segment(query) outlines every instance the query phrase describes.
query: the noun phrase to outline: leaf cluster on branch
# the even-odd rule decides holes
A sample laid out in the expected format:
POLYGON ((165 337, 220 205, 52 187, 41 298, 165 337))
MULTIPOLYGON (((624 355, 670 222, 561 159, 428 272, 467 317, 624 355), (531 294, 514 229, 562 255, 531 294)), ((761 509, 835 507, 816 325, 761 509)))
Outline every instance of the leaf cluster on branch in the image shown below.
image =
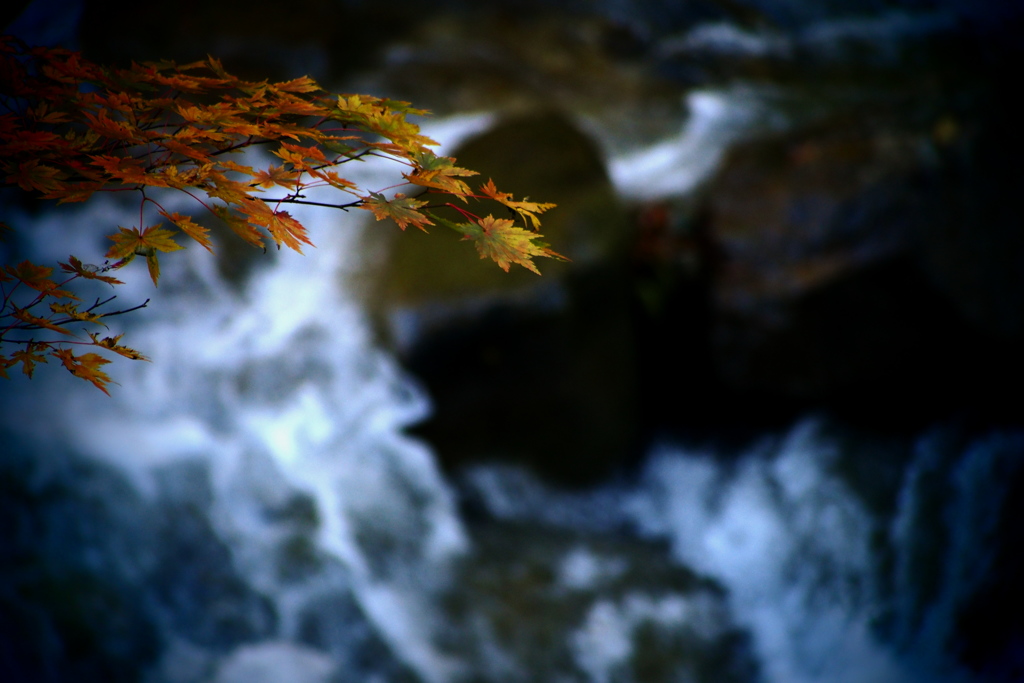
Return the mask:
POLYGON ((0 268, 0 377, 18 364, 30 378, 36 365, 55 357, 67 370, 106 392, 111 379, 101 369, 109 360, 87 348, 93 347, 133 359, 144 359, 141 353, 95 331, 105 319, 144 307, 148 302, 123 310, 106 311, 114 297, 87 304, 74 291, 75 285, 89 279, 115 287, 123 282, 108 274, 143 256, 155 286, 160 276, 159 254, 183 249, 176 236, 214 250, 208 230, 192 216, 168 210, 162 202, 168 190, 180 191, 195 200, 197 211, 224 223, 245 242, 262 249, 269 242, 298 251, 312 243, 306 227, 285 209, 290 204, 369 210, 378 220, 391 219, 402 229, 442 224, 475 243, 481 258, 491 258, 506 272, 513 263, 538 273, 532 257, 563 258, 541 241, 539 215, 555 205, 516 200, 489 181, 474 191, 464 179, 477 174, 430 150, 435 145, 407 116, 427 114, 403 102, 363 95, 332 95, 307 77, 276 83, 246 81, 227 73, 215 58, 183 65, 167 61, 111 68, 92 63, 75 52, 57 48, 30 48, 14 38, 0 36, 0 169, 6 182, 40 198, 61 203, 86 201, 97 192, 131 192, 139 197, 138 225, 116 228, 102 264, 91 264, 73 256, 55 268, 26 261, 0 268), (399 164, 401 180, 387 188, 363 188, 339 174, 339 167, 371 157, 385 158, 399 164), (520 228, 513 220, 477 215, 467 209, 469 199, 492 200, 523 221, 520 228), (239 153, 259 146, 275 158, 265 169, 245 165, 239 153), (329 203, 308 199, 308 190, 333 187, 339 200, 329 203), (430 210, 444 206, 456 208, 463 221, 444 220, 430 210), (71 349, 84 346, 88 352, 76 354, 71 349))

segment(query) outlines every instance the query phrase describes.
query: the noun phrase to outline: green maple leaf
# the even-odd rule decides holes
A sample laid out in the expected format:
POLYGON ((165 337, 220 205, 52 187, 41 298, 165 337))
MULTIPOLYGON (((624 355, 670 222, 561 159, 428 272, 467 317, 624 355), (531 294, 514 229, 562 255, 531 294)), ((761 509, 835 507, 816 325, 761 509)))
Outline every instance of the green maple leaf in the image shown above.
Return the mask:
POLYGON ((540 272, 531 259, 536 256, 553 258, 567 262, 567 258, 548 248, 548 245, 538 240, 542 235, 515 226, 511 220, 495 218, 489 215, 477 222, 455 223, 441 219, 437 219, 449 227, 463 234, 463 239, 474 241, 481 258, 488 258, 496 262, 504 271, 508 272, 512 263, 518 264, 540 276, 540 272))

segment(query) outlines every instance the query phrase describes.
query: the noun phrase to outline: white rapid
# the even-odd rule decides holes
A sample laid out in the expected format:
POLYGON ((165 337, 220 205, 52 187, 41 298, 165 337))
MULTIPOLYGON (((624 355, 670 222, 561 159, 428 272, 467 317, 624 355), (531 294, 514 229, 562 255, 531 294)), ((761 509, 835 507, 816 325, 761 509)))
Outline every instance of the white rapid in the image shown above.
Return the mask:
MULTIPOLYGON (((823 419, 809 417, 784 433, 768 435, 740 453, 667 444, 656 449, 635 480, 580 493, 559 492, 521 471, 489 465, 467 472, 462 485, 500 519, 603 532, 629 527, 648 539, 668 541, 674 560, 723 585, 734 624, 749 631, 762 680, 772 683, 904 683, 985 681, 958 666, 951 656, 958 616, 996 569, 993 543, 1024 448, 1024 433, 996 432, 963 442, 956 429, 939 427, 918 438, 906 463, 884 462, 903 458, 898 449, 876 454, 879 443, 853 441, 823 419), (854 484, 858 467, 871 471, 871 485, 895 493, 895 507, 873 505, 854 484)), ((584 643, 598 630, 605 645, 590 656, 604 665, 633 657, 632 631, 637 625, 623 605, 618 612, 607 603, 603 612, 596 610, 573 638, 584 643)), ((715 619, 697 610, 672 610, 677 597, 668 594, 659 605, 649 605, 647 619, 679 618, 680 627, 707 628, 715 619)), ((615 569, 608 565, 584 568, 587 576, 615 569)), ((595 664, 594 680, 607 680, 608 672, 595 664)))
MULTIPOLYGON (((126 472, 143 496, 156 496, 165 469, 176 462, 200 462, 208 470, 213 496, 211 515, 214 528, 230 549, 235 568, 255 590, 274 599, 281 639, 295 638, 299 611, 338 580, 337 564, 360 606, 398 656, 427 680, 448 680, 456 670, 430 642, 432 585, 442 583, 447 562, 467 549, 465 535, 453 507, 453 499, 426 446, 403 435, 402 430, 428 413, 428 401, 389 355, 374 347, 365 315, 353 299, 348 282, 363 266, 358 240, 370 214, 300 206, 291 212, 308 227, 316 246, 302 255, 285 250, 260 257, 251 277, 240 287, 223 279, 212 256, 196 246, 164 258, 160 289, 155 291, 138 263, 121 272, 131 279, 119 294, 118 303, 153 299, 148 308, 131 316, 125 341, 152 358, 152 363, 115 362, 110 373, 119 383, 109 397, 46 366, 31 383, 15 380, 2 416, 9 427, 57 451, 70 449, 126 472), (310 539, 318 553, 331 557, 336 568, 301 582, 281 581, 275 559, 286 553, 293 529, 276 514, 296 500, 312 501, 315 531, 310 539)), ((90 253, 93 244, 68 242, 77 224, 129 225, 138 207, 100 200, 89 203, 85 213, 49 214, 36 225, 38 261, 66 259, 67 253, 90 253)), ((395 165, 368 163, 346 169, 352 179, 373 190, 395 183, 395 165)), ((427 132, 451 142, 479 127, 480 119, 454 120, 427 132)), ((310 198, 332 201, 311 191, 310 198)))
MULTIPOLYGON (((350 279, 365 266, 358 246, 360 229, 394 229, 359 216, 310 209, 294 212, 311 230, 317 249, 267 255, 241 288, 223 279, 213 258, 196 247, 165 259, 164 278, 156 294, 142 272, 121 296, 127 305, 152 296, 150 308, 135 315, 127 342, 149 354, 153 363, 117 362, 111 398, 53 368, 41 368, 31 383, 15 377, 2 399, 1 426, 53 453, 72 451, 124 473, 141 499, 159 499, 169 467, 193 463, 209 478, 209 522, 247 587, 272 601, 277 625, 227 651, 206 651, 170 627, 148 680, 154 683, 354 680, 325 650, 310 645, 302 623, 312 606, 330 612, 338 594, 351 594, 373 630, 413 675, 429 683, 464 680, 557 680, 531 668, 529 657, 566 667, 579 681, 644 680, 629 673, 642 633, 697 634, 689 643, 711 643, 733 628, 748 633, 757 671, 727 679, 773 683, 953 683, 979 681, 953 663, 948 650, 958 613, 993 569, 993 537, 1024 452, 1024 435, 997 432, 962 443, 941 428, 922 436, 908 454, 878 458, 870 441, 851 441, 811 417, 738 453, 666 443, 653 452, 636 477, 573 494, 554 490, 514 467, 479 466, 464 472, 459 491, 485 510, 488 520, 528 525, 521 555, 528 555, 552 529, 580 535, 546 541, 539 564, 555 577, 545 600, 566 622, 557 644, 568 652, 562 660, 521 653, 483 628, 495 617, 475 602, 482 593, 496 613, 516 599, 504 587, 536 589, 536 583, 509 581, 519 565, 499 553, 518 540, 501 537, 484 560, 457 511, 455 489, 441 477, 431 452, 402 431, 429 413, 429 401, 389 355, 374 346, 366 317, 351 293, 350 279), (690 568, 706 583, 676 590, 667 578, 656 586, 637 568, 666 556, 671 570, 690 568), (882 463, 890 505, 879 507, 858 486, 857 462, 882 463), (618 534, 668 551, 606 550, 600 543, 618 534), (463 601, 459 624, 441 605, 439 595, 463 601), (492 585, 475 585, 480 565, 497 577, 492 585)), ((726 146, 760 126, 782 126, 755 92, 732 90, 691 94, 691 117, 675 140, 611 160, 612 175, 622 195, 646 200, 694 188, 712 171, 726 146)), ((39 261, 62 259, 93 245, 69 243, 69 220, 122 225, 137 207, 95 202, 84 213, 48 215, 36 225, 35 247, 39 261)), ((441 121, 424 131, 448 145, 488 125, 487 115, 441 121)), ((367 164, 353 170, 353 179, 373 188, 391 185, 384 169, 367 164)), ((551 637, 543 616, 522 610, 523 625, 551 637)), ((331 627, 343 631, 356 622, 342 619, 331 627)), ((216 595, 202 609, 221 609, 216 595)), ((372 680, 410 680, 404 674, 372 680)))

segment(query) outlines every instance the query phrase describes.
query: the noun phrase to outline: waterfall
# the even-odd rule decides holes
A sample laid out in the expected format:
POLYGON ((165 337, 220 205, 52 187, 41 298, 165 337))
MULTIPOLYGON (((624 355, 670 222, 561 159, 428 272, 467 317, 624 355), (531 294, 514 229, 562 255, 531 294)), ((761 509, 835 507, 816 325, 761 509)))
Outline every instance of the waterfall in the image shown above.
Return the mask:
MULTIPOLYGON (((430 642, 430 583, 441 583, 448 563, 468 548, 451 496, 426 446, 403 435, 404 428, 429 414, 429 401, 389 355, 374 346, 366 317, 345 283, 361 269, 359 241, 363 217, 315 207, 301 207, 292 213, 310 229, 317 247, 302 255, 286 251, 265 254, 244 286, 235 287, 223 277, 213 256, 195 247, 166 259, 158 292, 134 264, 121 272, 129 283, 119 289, 119 301, 153 300, 149 307, 123 323, 131 342, 153 361, 114 363, 112 397, 101 396, 92 386, 44 369, 30 382, 19 381, 4 395, 3 426, 53 454, 72 452, 125 474, 141 497, 155 502, 184 465, 199 469, 211 493, 207 511, 214 531, 229 550, 232 567, 251 589, 271 598, 278 620, 277 637, 286 641, 298 638, 302 612, 329 593, 348 590, 392 649, 427 680, 448 680, 453 667, 430 642), (282 578, 279 570, 305 544, 321 566, 300 581, 282 578)), ((44 262, 94 247, 87 237, 75 244, 75 226, 128 224, 136 207, 98 199, 82 213, 47 213, 37 222, 34 258, 44 262)), ((352 179, 369 187, 388 185, 395 169, 369 163, 353 170, 352 179)), ((450 142, 482 125, 476 117, 448 122, 436 132, 450 142)))
MULTIPOLYGON (((969 428, 948 424, 893 438, 857 433, 816 414, 745 443, 661 439, 633 470, 585 490, 563 491, 516 465, 474 464, 443 478, 431 449, 405 432, 430 414, 430 399, 375 340, 353 282, 374 265, 361 240, 366 230, 394 230, 363 213, 303 207, 293 210, 318 245, 301 256, 286 250, 258 256, 242 277, 196 246, 164 259, 160 288, 155 292, 140 263, 121 271, 120 307, 152 299, 148 309, 109 322, 153 362, 115 361, 110 398, 51 364, 37 368, 34 380, 15 375, 0 391, 0 519, 11 521, 0 542, 0 668, 17 680, 143 680, 149 683, 386 681, 714 681, 718 683, 982 683, 1015 679, 1021 670, 1020 633, 993 641, 974 671, 963 654, 990 636, 969 612, 986 590, 999 600, 1014 568, 1004 566, 1024 475, 1024 434, 1019 429, 969 428)), ((818 112, 783 87, 735 83, 687 92, 688 117, 671 136, 643 146, 578 114, 581 126, 600 135, 617 195, 632 202, 676 200, 701 189, 731 146, 752 136, 785 130, 818 112)), ((755 56, 817 50, 837 62, 888 35, 917 35, 901 15, 879 22, 810 23, 788 36, 703 24, 660 43, 661 57, 704 50, 755 56)), ((135 224, 139 205, 99 197, 81 206, 27 215, 5 206, 7 221, 33 226, 26 256, 44 264, 104 251, 91 227, 135 224)), ((440 119, 423 127, 446 150, 494 122, 491 114, 440 119)), ((349 178, 374 190, 394 183, 393 170, 367 161, 345 169, 349 178)), ((924 28, 947 26, 945 15, 928 15, 924 28)), ((167 200, 168 211, 196 208, 167 200)), ((809 3, 782 4, 816 14, 809 3)), ((667 5, 646 3, 652 15, 667 5)))
MULTIPOLYGON (((583 493, 562 493, 520 471, 482 465, 464 474, 463 486, 496 517, 574 529, 587 528, 605 533, 628 527, 646 538, 668 540, 674 560, 724 585, 734 621, 751 632, 762 680, 774 683, 856 683, 961 682, 990 680, 970 673, 953 661, 958 616, 975 598, 977 589, 996 573, 996 527, 1005 516, 1012 482, 1021 475, 1024 432, 996 432, 964 441, 954 428, 936 428, 915 439, 905 469, 898 451, 849 439, 824 419, 811 417, 780 434, 765 436, 736 455, 726 456, 720 448, 664 444, 655 448, 635 482, 608 485, 583 493), (890 510, 870 500, 851 473, 866 466, 878 488, 891 488, 896 502, 890 510), (888 467, 895 475, 890 482, 878 480, 888 467)), ((614 613, 604 615, 608 658, 633 656, 630 618, 614 613)), ((706 626, 714 620, 690 611, 686 622, 706 626)), ((663 598, 659 609, 671 612, 672 598, 663 598)), ((575 638, 586 638, 587 624, 575 638)))

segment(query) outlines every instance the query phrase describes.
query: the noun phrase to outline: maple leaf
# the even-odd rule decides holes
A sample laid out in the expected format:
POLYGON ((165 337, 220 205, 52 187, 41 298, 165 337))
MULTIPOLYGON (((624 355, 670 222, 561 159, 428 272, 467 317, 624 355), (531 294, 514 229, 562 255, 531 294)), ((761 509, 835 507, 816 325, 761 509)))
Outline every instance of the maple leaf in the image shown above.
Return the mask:
POLYGON ((156 287, 158 283, 160 272, 157 256, 158 252, 170 252, 179 250, 183 248, 173 240, 173 232, 160 228, 159 224, 145 228, 141 233, 137 228, 126 229, 120 226, 117 234, 107 237, 116 243, 108 251, 105 257, 110 258, 131 260, 136 255, 145 255, 151 279, 156 287))
POLYGON ((49 278, 53 268, 36 265, 26 260, 15 266, 7 266, 4 271, 9 275, 19 280, 27 286, 46 295, 61 298, 69 298, 77 300, 78 297, 66 291, 58 289, 58 285, 49 278))
POLYGON ((272 85, 275 89, 288 92, 298 92, 303 93, 319 91, 320 88, 315 81, 307 76, 304 76, 287 82, 279 82, 272 85))
POLYGON ((350 190, 356 188, 356 184, 342 177, 337 173, 333 171, 310 170, 310 174, 314 177, 318 178, 326 182, 333 187, 344 190, 350 190))
POLYGON ((360 95, 353 95, 346 97, 343 95, 338 95, 336 105, 337 110, 334 115, 362 115, 359 117, 364 119, 375 113, 378 110, 373 97, 365 98, 369 101, 364 102, 360 95))
POLYGON ((16 319, 28 324, 29 326, 48 329, 66 335, 73 336, 72 332, 60 326, 53 323, 48 319, 35 316, 24 309, 15 309, 11 315, 16 319))
POLYGON ((61 304, 51 303, 49 307, 52 313, 56 315, 65 315, 74 321, 89 322, 98 324, 106 327, 105 323, 99 322, 102 315, 88 312, 89 311, 82 312, 78 311, 78 304, 61 304))
POLYGON ((277 185, 288 188, 293 188, 297 186, 300 173, 294 170, 290 170, 286 169, 282 166, 269 166, 266 171, 258 171, 253 174, 253 185, 257 185, 264 188, 268 188, 277 185))
POLYGON ((403 175, 409 182, 419 185, 438 189, 456 195, 465 202, 466 196, 470 194, 470 188, 455 176, 477 176, 477 172, 455 166, 453 158, 434 155, 430 150, 423 150, 412 153, 411 157, 418 167, 412 174, 403 175))
POLYGON ((5 271, 15 278, 19 279, 28 286, 39 291, 45 291, 55 288, 56 284, 49 279, 50 274, 53 272, 53 268, 36 265, 26 260, 15 266, 6 266, 5 271))
POLYGON ((46 131, 17 129, 13 134, 4 134, 5 143, 0 146, 0 153, 7 155, 28 151, 36 153, 62 148, 65 144, 64 140, 53 132, 46 131))
MULTIPOLYGON (((48 361, 45 355, 38 351, 44 346, 38 344, 29 344, 25 349, 14 352, 11 359, 5 363, 7 368, 19 362, 22 362, 22 372, 31 379, 33 375, 35 363, 47 363, 48 361)), ((5 378, 7 373, 4 373, 5 378)))
POLYGON ((516 263, 539 275, 539 271, 531 259, 535 256, 551 257, 560 260, 568 260, 563 256, 550 250, 547 245, 536 240, 542 235, 514 226, 513 221, 506 219, 497 219, 489 215, 477 223, 455 224, 450 225, 463 233, 465 238, 474 241, 481 258, 489 258, 495 261, 504 271, 508 272, 511 264, 516 263))
POLYGON ((108 116, 105 109, 100 109, 96 116, 84 110, 82 114, 88 127, 104 137, 119 140, 136 143, 144 143, 147 139, 144 133, 128 123, 114 120, 108 116))
POLYGON ((87 353, 76 357, 69 349, 59 348, 51 351, 51 355, 59 359, 65 368, 75 376, 90 382, 109 396, 109 392, 106 388, 107 384, 112 382, 111 378, 99 368, 111 362, 107 359, 94 353, 87 353))
POLYGON ((107 237, 116 243, 108 251, 105 257, 119 259, 141 253, 148 249, 153 249, 159 251, 170 252, 182 249, 173 239, 173 232, 160 228, 159 225, 150 226, 141 231, 137 228, 128 229, 123 227, 119 227, 119 233, 107 237))
POLYGON ((200 244, 209 251, 212 252, 212 243, 208 235, 208 229, 196 223, 190 217, 175 213, 170 213, 160 210, 159 213, 166 218, 188 236, 200 244))
POLYGON ((200 163, 206 163, 210 161, 209 153, 197 147, 193 139, 195 135, 190 135, 173 138, 165 138, 156 142, 170 152, 196 161, 200 163))
POLYGON ((161 186, 165 187, 166 183, 161 175, 148 174, 141 160, 107 155, 97 155, 91 157, 94 165, 102 169, 111 177, 125 184, 137 184, 161 186))
POLYGON ((70 121, 69 115, 59 111, 51 111, 47 102, 42 102, 35 110, 31 110, 27 113, 38 122, 50 124, 63 123, 70 121))
POLYGON ((102 281, 112 285, 119 285, 124 283, 113 277, 102 275, 98 273, 102 270, 97 266, 89 264, 84 264, 76 257, 70 255, 68 264, 60 263, 61 269, 65 272, 73 273, 87 279, 94 279, 102 281))
POLYGON ((140 360, 149 361, 149 359, 136 350, 126 346, 117 344, 124 335, 120 334, 115 337, 105 337, 100 339, 98 334, 90 333, 93 343, 98 346, 114 352, 133 360, 140 360))
POLYGON ((297 145, 285 142, 281 142, 280 147, 271 152, 285 161, 292 164, 297 169, 306 170, 311 168, 311 165, 306 162, 311 159, 316 164, 328 164, 327 158, 319 148, 297 145))
POLYGON ((426 231, 425 226, 434 224, 427 216, 417 210, 428 202, 407 197, 400 193, 396 194, 393 200, 389 200, 383 195, 372 191, 368 197, 360 197, 364 203, 358 207, 372 211, 378 221, 389 218, 395 221, 402 230, 409 224, 426 231))
POLYGON ((233 232, 251 245, 260 248, 264 248, 264 238, 257 228, 241 217, 233 213, 227 206, 217 205, 210 208, 211 211, 231 228, 233 232))
POLYGON ((228 203, 241 205, 252 198, 249 194, 246 186, 242 183, 228 179, 222 174, 214 172, 209 172, 207 177, 209 182, 204 188, 209 196, 220 199, 228 203))
POLYGON ((60 189, 60 181, 66 176, 60 170, 40 163, 37 158, 19 163, 17 172, 9 175, 7 179, 7 183, 17 183, 23 190, 40 192, 46 195, 50 195, 60 189))
POLYGON ((481 192, 486 196, 491 198, 514 210, 522 216, 525 223, 535 231, 539 228, 541 223, 537 215, 555 207, 554 203, 537 203, 526 201, 514 201, 511 194, 498 191, 491 178, 487 183, 480 188, 481 192))
POLYGON ((312 244, 308 237, 306 229, 286 211, 275 211, 261 201, 251 201, 239 209, 247 215, 250 223, 267 229, 277 245, 283 244, 296 251, 301 253, 301 243, 312 244))

